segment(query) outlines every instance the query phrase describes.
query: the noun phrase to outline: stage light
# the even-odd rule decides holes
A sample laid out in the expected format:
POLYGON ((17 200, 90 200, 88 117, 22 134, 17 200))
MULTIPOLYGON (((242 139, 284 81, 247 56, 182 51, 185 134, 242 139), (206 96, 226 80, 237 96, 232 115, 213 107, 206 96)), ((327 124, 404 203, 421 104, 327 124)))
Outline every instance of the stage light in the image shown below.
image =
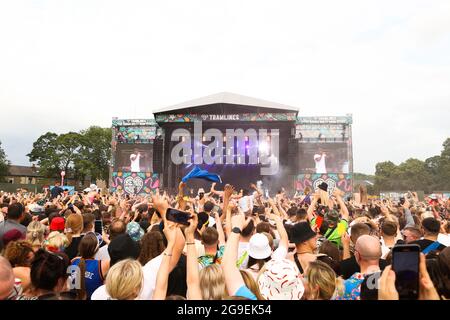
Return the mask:
POLYGON ((267 154, 269 151, 269 146, 267 142, 263 141, 261 143, 260 141, 258 148, 260 153, 262 153, 267 154))

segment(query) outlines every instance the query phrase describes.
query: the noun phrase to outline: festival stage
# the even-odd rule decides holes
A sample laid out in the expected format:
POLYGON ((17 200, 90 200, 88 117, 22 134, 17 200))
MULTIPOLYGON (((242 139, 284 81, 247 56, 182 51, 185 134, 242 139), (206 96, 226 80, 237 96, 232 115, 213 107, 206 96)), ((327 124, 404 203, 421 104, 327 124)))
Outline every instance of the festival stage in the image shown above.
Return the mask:
MULTIPOLYGON (((307 187, 315 187, 323 181, 330 185, 330 193, 336 185, 347 193, 352 194, 353 157, 352 152, 352 116, 334 117, 301 117, 297 108, 266 101, 229 93, 221 93, 179 104, 175 106, 156 111, 153 119, 113 119, 112 161, 110 185, 113 192, 121 189, 130 194, 149 194, 157 188, 176 191, 181 178, 196 165, 220 175, 224 184, 229 183, 235 185, 239 189, 249 189, 249 183, 261 181, 265 192, 272 195, 283 187, 291 192, 302 191, 307 187)), ((201 180, 191 180, 188 185, 195 192, 199 187, 209 188, 211 184, 201 180)))

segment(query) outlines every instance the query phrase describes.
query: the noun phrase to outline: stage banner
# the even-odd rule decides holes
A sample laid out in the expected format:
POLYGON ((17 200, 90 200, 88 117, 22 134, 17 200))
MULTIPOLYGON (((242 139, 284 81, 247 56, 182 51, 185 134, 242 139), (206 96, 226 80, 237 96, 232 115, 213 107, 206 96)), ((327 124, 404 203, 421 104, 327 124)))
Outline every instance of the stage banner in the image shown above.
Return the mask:
POLYGON ((328 191, 330 195, 331 195, 336 187, 341 190, 345 192, 345 197, 352 196, 353 190, 353 180, 351 174, 298 174, 296 181, 296 189, 298 192, 302 192, 308 187, 313 190, 317 190, 319 185, 323 182, 328 183, 328 191))
POLYGON ((127 194, 135 195, 139 194, 143 194, 148 195, 154 192, 160 185, 160 179, 158 173, 142 172, 112 172, 112 182, 110 190, 112 192, 116 192, 123 191, 127 194))
POLYGON ((212 114, 166 114, 156 115, 155 118, 157 122, 184 122, 207 121, 244 121, 248 122, 269 121, 296 121, 296 113, 245 113, 243 114, 220 114, 216 115, 212 114))

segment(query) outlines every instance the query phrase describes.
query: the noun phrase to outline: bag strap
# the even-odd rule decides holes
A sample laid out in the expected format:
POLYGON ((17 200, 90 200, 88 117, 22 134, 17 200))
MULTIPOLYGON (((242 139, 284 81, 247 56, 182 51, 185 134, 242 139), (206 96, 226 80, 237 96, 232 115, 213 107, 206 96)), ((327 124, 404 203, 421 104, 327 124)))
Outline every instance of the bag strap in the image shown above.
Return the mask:
POLYGON ((432 251, 437 250, 440 245, 441 244, 437 241, 436 241, 430 245, 421 252, 426 255, 432 251))

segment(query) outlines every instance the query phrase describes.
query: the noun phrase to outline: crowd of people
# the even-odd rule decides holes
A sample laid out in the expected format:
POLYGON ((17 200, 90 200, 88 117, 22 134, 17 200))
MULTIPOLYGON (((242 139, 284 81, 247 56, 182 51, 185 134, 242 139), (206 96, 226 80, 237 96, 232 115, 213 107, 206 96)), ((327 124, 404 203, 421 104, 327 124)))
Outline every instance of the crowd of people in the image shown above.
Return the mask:
POLYGON ((200 189, 196 197, 185 194, 186 184, 181 181, 177 195, 158 190, 149 196, 102 192, 94 185, 84 191, 71 194, 57 186, 38 195, 24 191, 0 194, 0 300, 231 300, 400 300, 396 285, 396 275, 392 267, 392 249, 400 244, 417 244, 420 248, 419 283, 418 300, 444 300, 450 298, 450 223, 450 200, 432 199, 419 200, 415 194, 400 201, 380 200, 361 201, 344 197, 344 193, 337 189, 330 195, 324 190, 307 190, 302 194, 289 195, 283 189, 270 198, 253 183, 245 190, 237 190, 228 184, 220 191, 214 182, 210 188, 200 189), (177 221, 167 212, 185 212, 186 221, 177 221))

